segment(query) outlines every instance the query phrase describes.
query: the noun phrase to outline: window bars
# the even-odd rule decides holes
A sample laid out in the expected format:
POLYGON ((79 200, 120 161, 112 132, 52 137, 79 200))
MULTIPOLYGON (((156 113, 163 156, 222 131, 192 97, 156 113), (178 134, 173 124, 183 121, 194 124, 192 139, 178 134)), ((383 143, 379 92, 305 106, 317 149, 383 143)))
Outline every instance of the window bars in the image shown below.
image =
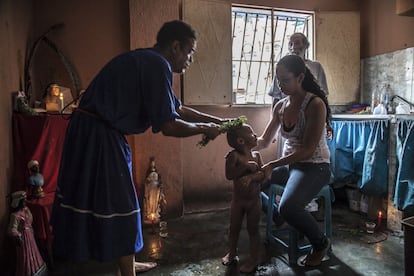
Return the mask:
POLYGON ((234 6, 232 8, 232 53, 233 99, 233 104, 270 104, 272 100, 268 93, 274 77, 274 66, 280 58, 288 53, 288 45, 290 35, 296 32, 302 32, 307 36, 310 42, 311 46, 308 52, 308 58, 312 58, 312 48, 313 14, 284 11, 268 8, 259 9, 234 6))

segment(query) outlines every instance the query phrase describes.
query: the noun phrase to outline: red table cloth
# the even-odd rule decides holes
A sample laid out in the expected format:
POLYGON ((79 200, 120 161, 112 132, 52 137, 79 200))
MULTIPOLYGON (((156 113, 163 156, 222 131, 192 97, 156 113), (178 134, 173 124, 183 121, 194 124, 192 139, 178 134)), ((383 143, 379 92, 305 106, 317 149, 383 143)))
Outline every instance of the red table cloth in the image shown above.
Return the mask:
POLYGON ((29 171, 26 164, 31 160, 36 160, 39 162, 40 172, 44 178, 44 183, 43 187, 46 197, 41 199, 28 199, 27 204, 31 211, 33 216, 33 227, 35 236, 38 240, 40 246, 47 250, 49 254, 52 240, 52 230, 49 224, 50 217, 54 199, 61 157, 66 130, 69 120, 69 115, 53 114, 40 114, 36 116, 25 115, 17 113, 13 115, 13 139, 14 167, 11 191, 26 190, 30 196, 30 188, 28 184, 29 171))

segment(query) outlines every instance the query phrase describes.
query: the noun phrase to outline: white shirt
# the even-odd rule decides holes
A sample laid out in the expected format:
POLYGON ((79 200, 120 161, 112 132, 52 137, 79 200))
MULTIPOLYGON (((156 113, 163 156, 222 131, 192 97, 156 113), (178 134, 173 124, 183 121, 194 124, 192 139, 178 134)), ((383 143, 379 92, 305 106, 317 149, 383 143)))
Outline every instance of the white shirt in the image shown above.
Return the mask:
MULTIPOLYGON (((308 92, 305 97, 302 103, 299 113, 298 119, 294 127, 290 130, 286 130, 283 125, 284 119, 283 121, 284 111, 289 98, 285 98, 282 100, 283 102, 278 114, 281 125, 280 129, 282 137, 286 139, 283 150, 283 156, 289 155, 294 152, 298 149, 303 146, 303 138, 306 124, 306 120, 305 111, 309 103, 315 95, 309 92, 308 92)), ((330 152, 326 140, 326 133, 322 132, 319 142, 311 158, 300 162, 321 163, 330 163, 330 152)))

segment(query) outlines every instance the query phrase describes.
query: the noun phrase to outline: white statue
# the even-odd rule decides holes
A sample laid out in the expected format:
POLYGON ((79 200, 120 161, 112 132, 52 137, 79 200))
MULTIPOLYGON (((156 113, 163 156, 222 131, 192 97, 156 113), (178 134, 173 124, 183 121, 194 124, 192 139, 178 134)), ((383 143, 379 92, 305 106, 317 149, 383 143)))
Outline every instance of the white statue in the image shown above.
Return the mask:
POLYGON ((160 218, 160 214, 161 208, 160 210, 161 189, 161 180, 155 165, 155 161, 152 157, 151 160, 149 171, 145 181, 145 186, 144 188, 145 192, 144 203, 144 223, 150 224, 154 224, 159 222, 160 218))

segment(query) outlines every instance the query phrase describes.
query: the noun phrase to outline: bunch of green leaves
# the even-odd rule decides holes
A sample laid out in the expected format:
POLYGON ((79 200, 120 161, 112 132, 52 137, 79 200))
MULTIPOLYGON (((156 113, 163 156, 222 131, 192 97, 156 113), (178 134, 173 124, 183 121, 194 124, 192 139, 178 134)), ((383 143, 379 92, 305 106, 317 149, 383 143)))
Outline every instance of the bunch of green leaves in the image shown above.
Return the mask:
MULTIPOLYGON (((247 117, 244 115, 242 115, 238 117, 239 118, 229 120, 220 124, 219 126, 219 130, 221 134, 225 133, 233 129, 235 129, 239 128, 247 121, 247 117)), ((197 147, 201 148, 207 145, 208 143, 211 139, 204 135, 202 139, 202 140, 197 143, 197 147)))

